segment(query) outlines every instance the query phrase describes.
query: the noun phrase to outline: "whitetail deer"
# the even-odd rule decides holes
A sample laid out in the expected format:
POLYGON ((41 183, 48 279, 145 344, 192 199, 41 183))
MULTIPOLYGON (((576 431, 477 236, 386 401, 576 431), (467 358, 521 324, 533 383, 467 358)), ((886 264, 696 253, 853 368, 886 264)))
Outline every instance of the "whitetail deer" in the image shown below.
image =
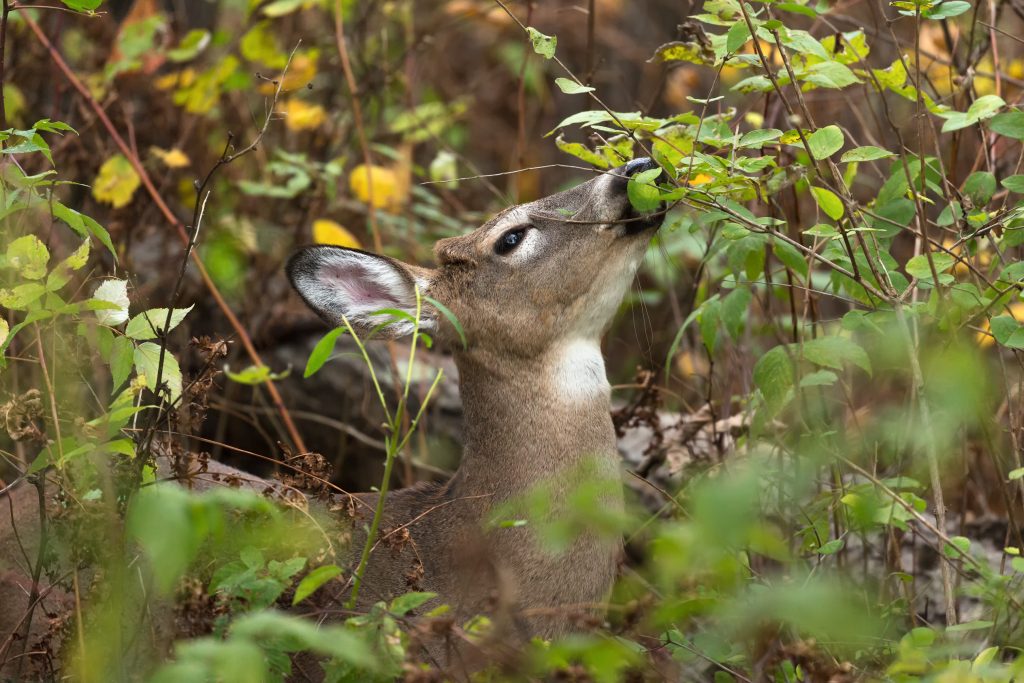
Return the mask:
MULTIPOLYGON (((416 313, 416 288, 447 307, 463 327, 465 347, 451 323, 428 305, 422 309, 420 326, 453 351, 458 366, 465 419, 465 450, 460 467, 448 483, 417 486, 387 494, 383 530, 406 529, 407 543, 376 548, 366 569, 360 607, 407 592, 411 583, 439 594, 437 601, 450 604, 457 624, 476 614, 490 614, 508 637, 556 636, 570 630, 580 617, 606 598, 613 584, 621 540, 587 532, 559 554, 543 548, 532 526, 487 526, 497 509, 544 484, 550 492, 548 515, 560 515, 581 478, 610 482, 599 503, 611 512, 623 508, 616 440, 610 416, 610 392, 599 344, 661 222, 661 215, 638 216, 627 199, 627 182, 635 173, 657 167, 650 159, 638 159, 567 191, 504 211, 469 235, 441 240, 435 247, 436 269, 407 265, 389 257, 330 246, 312 246, 299 251, 288 264, 288 276, 309 306, 334 326, 346 319, 363 335, 389 319, 375 312, 389 307, 416 313)), ((22 486, 0 505, 0 645, 23 629, 31 580, 19 558, 36 553, 39 519, 34 487, 22 486), (15 522, 22 526, 17 539, 10 530, 15 522)), ((361 547, 360 528, 371 513, 377 494, 358 494, 361 503, 352 548, 361 547)), ((72 596, 58 588, 46 592, 50 614, 71 609, 72 596)), ((412 324, 402 321, 385 325, 377 334, 391 340, 411 333, 412 324)), ((247 482, 254 478, 211 461, 210 470, 247 482)), ((33 623, 30 636, 45 629, 33 623)), ((44 622, 39 609, 33 621, 44 622)))
MULTIPOLYGON (((599 342, 629 287, 661 217, 637 215, 626 195, 630 175, 658 167, 650 159, 639 159, 567 191, 504 211, 470 234, 441 240, 435 247, 436 269, 415 267, 388 257, 332 246, 309 246, 292 257, 286 271, 305 302, 333 326, 348 322, 362 335, 383 325, 381 335, 392 340, 412 333, 413 323, 374 313, 389 308, 417 314, 417 290, 443 304, 462 325, 465 345, 448 319, 424 304, 419 325, 452 350, 458 368, 465 423, 465 449, 460 467, 448 483, 418 486, 387 494, 383 529, 405 527, 411 540, 401 549, 378 548, 367 567, 363 605, 409 591, 409 573, 422 561, 421 586, 452 606, 457 621, 479 613, 500 614, 506 626, 523 635, 557 636, 570 628, 583 609, 606 600, 615 575, 621 540, 586 533, 560 554, 542 548, 531 525, 485 529, 494 510, 544 484, 551 493, 547 515, 560 515, 581 478, 611 482, 600 503, 614 511, 622 508, 622 490, 607 378, 599 342)), ((375 502, 376 494, 365 494, 364 502, 375 502)))

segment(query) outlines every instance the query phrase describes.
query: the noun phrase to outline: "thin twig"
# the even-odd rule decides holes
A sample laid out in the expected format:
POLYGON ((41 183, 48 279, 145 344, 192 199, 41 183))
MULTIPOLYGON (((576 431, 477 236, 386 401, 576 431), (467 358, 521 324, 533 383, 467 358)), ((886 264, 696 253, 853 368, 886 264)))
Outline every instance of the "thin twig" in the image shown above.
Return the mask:
POLYGON ((6 57, 6 42, 8 19, 10 8, 9 0, 2 0, 2 10, 0 10, 0 130, 7 130, 7 120, 5 100, 5 89, 6 69, 5 65, 6 57))

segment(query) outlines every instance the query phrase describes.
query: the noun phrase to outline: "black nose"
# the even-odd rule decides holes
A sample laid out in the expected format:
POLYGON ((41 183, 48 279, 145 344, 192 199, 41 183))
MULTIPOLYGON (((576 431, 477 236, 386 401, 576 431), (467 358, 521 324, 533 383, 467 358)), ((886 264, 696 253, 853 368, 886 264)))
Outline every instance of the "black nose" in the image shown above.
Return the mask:
POLYGON ((632 176, 638 173, 651 170, 659 167, 658 163, 647 157, 641 157, 633 160, 626 164, 625 169, 625 176, 632 176))

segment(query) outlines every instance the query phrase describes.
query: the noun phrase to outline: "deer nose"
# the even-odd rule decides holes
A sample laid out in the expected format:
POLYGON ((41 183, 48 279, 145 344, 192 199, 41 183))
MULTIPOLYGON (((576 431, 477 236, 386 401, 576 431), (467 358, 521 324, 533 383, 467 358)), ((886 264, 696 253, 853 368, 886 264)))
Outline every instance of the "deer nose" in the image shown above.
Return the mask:
POLYGON ((647 157, 641 157, 633 160, 626 164, 625 169, 625 176, 632 176, 638 173, 651 170, 659 167, 658 163, 647 157))

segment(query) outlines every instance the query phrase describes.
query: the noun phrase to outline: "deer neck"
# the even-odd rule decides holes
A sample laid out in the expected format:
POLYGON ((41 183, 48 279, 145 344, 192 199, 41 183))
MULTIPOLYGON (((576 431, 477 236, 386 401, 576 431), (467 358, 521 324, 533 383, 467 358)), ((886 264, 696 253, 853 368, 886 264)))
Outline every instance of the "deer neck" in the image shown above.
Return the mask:
POLYGON ((457 357, 465 419, 465 450, 462 463, 452 483, 452 494, 458 496, 480 496, 491 504, 529 492, 540 483, 565 481, 564 474, 595 465, 601 476, 618 477, 618 461, 614 431, 610 417, 610 391, 598 340, 574 339, 557 345, 539 357, 527 359, 485 354, 481 351, 466 352, 457 357))

